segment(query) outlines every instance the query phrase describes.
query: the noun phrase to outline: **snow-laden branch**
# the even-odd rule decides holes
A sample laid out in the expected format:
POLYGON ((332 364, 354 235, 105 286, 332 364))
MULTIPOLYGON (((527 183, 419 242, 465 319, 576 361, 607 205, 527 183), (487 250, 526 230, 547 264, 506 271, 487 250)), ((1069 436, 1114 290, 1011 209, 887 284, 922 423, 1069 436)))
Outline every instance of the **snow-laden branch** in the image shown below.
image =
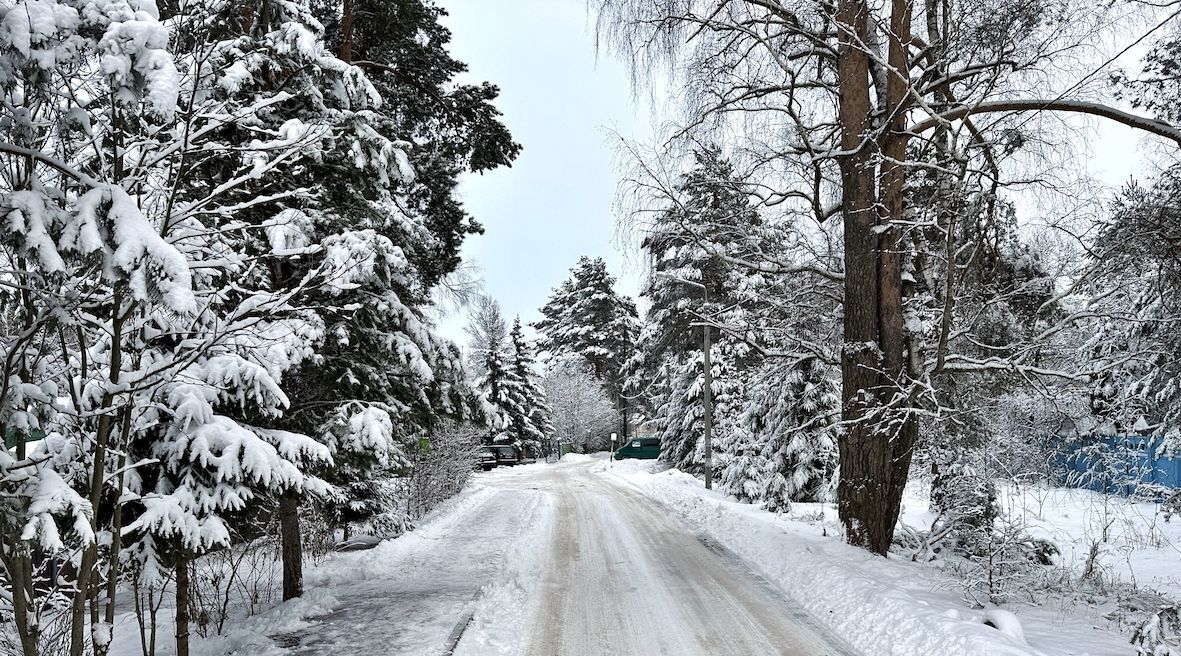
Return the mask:
POLYGON ((1134 114, 1109 106, 1098 103, 1069 100, 1009 100, 985 102, 975 105, 957 107, 921 121, 909 129, 910 133, 918 134, 934 128, 941 124, 980 114, 1004 112, 1046 111, 1082 113, 1106 118, 1143 131, 1163 137, 1181 145, 1181 130, 1162 121, 1134 114))
POLYGON ((61 160, 48 156, 37 150, 21 147, 10 143, 0 142, 0 152, 31 158, 64 174, 91 188, 97 188, 105 186, 90 176, 77 170, 61 160))

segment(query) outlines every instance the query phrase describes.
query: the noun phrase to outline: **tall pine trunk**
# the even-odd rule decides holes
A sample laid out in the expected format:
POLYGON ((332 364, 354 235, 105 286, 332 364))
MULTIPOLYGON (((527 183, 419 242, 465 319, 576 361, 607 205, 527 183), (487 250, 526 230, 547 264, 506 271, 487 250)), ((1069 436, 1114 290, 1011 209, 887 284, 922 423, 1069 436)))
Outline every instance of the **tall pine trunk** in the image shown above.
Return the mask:
POLYGON ((908 0, 893 0, 889 60, 893 70, 887 78, 884 116, 890 117, 889 131, 881 144, 880 172, 873 154, 878 145, 869 140, 872 114, 870 61, 863 48, 874 41, 869 36, 869 10, 864 0, 841 0, 836 21, 843 26, 838 66, 840 93, 839 120, 842 132, 841 149, 847 153, 840 161, 843 197, 845 266, 842 371, 843 418, 847 428, 839 441, 840 463, 838 509, 849 543, 883 555, 888 551, 900 509, 915 431, 909 416, 905 385, 904 332, 901 271, 901 238, 898 221, 902 218, 906 147, 904 106, 908 90, 906 54, 911 16, 908 0))
POLYGON ((279 512, 283 577, 283 601, 302 596, 303 592, 302 563, 302 549, 299 514, 299 496, 292 491, 282 495, 279 500, 279 512))

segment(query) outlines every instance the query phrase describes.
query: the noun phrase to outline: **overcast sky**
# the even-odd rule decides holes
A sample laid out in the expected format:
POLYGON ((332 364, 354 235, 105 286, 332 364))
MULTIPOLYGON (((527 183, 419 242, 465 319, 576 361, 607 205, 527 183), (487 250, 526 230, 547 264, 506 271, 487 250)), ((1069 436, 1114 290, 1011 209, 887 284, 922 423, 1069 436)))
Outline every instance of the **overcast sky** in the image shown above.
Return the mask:
MULTIPOLYGON (((632 99, 628 72, 610 56, 596 57, 592 26, 582 0, 440 0, 451 15, 444 22, 453 32, 452 54, 472 68, 468 79, 497 83, 503 93, 496 103, 523 151, 513 167, 466 178, 461 190, 467 207, 485 226, 486 235, 470 237, 464 249, 465 259, 480 265, 488 292, 501 303, 509 317, 519 314, 524 322, 533 321, 552 288, 559 285, 580 255, 602 256, 620 281, 620 292, 636 293, 638 274, 634 256, 627 271, 621 253, 613 246, 615 230, 612 208, 616 187, 614 131, 630 138, 647 138, 651 114, 632 99)), ((461 318, 443 322, 443 334, 461 343, 464 339, 461 318)))
MULTIPOLYGON (((465 81, 489 81, 501 87, 502 95, 497 102, 512 133, 525 148, 513 167, 466 178, 461 189, 467 208, 485 225, 486 235, 469 237, 464 250, 465 261, 479 265, 488 292, 501 303, 509 317, 519 314, 525 323, 538 319, 537 310, 581 255, 602 256, 620 281, 619 291, 635 295, 640 274, 637 254, 618 249, 612 206, 616 189, 615 132, 629 138, 647 140, 651 134, 651 110, 633 99, 627 70, 608 55, 596 56, 592 25, 584 0, 439 0, 451 15, 444 22, 453 31, 452 54, 472 68, 465 81)), ((1109 185, 1119 185, 1138 171, 1137 136, 1131 129, 1109 123, 1078 121, 1094 127, 1080 152, 1078 166, 1109 185)), ((451 317, 440 324, 443 334, 461 344, 466 342, 463 317, 451 317)))

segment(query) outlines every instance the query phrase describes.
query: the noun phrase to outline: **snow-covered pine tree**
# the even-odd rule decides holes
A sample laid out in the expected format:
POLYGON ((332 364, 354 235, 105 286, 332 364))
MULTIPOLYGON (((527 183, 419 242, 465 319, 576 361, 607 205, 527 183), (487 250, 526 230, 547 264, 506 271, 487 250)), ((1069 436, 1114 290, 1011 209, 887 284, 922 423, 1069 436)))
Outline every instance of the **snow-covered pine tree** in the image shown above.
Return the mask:
POLYGON ((524 385, 515 372, 505 344, 492 341, 482 354, 483 372, 475 387, 480 391, 487 406, 486 412, 490 418, 488 431, 484 442, 492 444, 512 444, 516 446, 522 446, 517 428, 528 423, 528 412, 525 403, 524 385))
POLYGON ((770 361, 753 374, 752 393, 742 421, 751 444, 744 449, 748 462, 734 473, 735 480, 742 482, 743 489, 752 491, 748 500, 764 502, 770 511, 786 511, 792 501, 809 502, 833 500, 837 462, 837 435, 840 412, 839 388, 834 372, 814 358, 790 365, 770 361), (750 471, 758 472, 751 479, 750 471))
POLYGON ((620 417, 620 433, 626 438, 630 433, 632 403, 624 393, 623 367, 632 352, 639 327, 638 315, 633 300, 615 291, 615 278, 609 273, 603 259, 583 256, 571 270, 570 277, 554 289, 541 311, 542 319, 534 324, 543 336, 538 346, 552 356, 575 355, 584 359, 596 379, 604 384, 620 417))
POLYGON ((1165 170, 1150 187, 1130 183, 1115 200, 1112 217, 1104 223, 1093 248, 1094 304, 1102 315, 1087 349, 1099 362, 1110 363, 1097 378, 1090 392, 1092 411, 1109 434, 1129 434, 1137 431, 1137 422, 1147 422, 1148 431, 1165 437, 1170 450, 1181 450, 1181 358, 1181 342, 1176 319, 1181 311, 1181 250, 1173 237, 1181 228, 1181 169, 1175 167, 1165 170))
POLYGON ((552 412, 547 403, 546 394, 535 370, 536 365, 531 347, 524 336, 519 317, 514 319, 510 333, 511 359, 511 369, 521 384, 524 415, 512 417, 512 430, 526 452, 535 457, 545 452, 546 439, 553 431, 552 412))
MULTIPOLYGON (((1100 315, 1087 350, 1092 357, 1107 365, 1090 390, 1092 411, 1109 430, 1130 433, 1142 416, 1148 425, 1148 432, 1164 437, 1168 450, 1181 453, 1181 336, 1176 319, 1181 313, 1181 248, 1176 235, 1181 234, 1181 167, 1174 165, 1161 172, 1150 184, 1129 183, 1118 195, 1109 218, 1102 222, 1090 250, 1093 305, 1100 315)), ((1150 110, 1159 120, 1175 123, 1181 118, 1181 87, 1175 73, 1181 63, 1181 38, 1174 34, 1163 39, 1146 55, 1141 78, 1124 80, 1123 89, 1133 104, 1150 110)))
MULTIPOLYGON (((729 386, 741 386, 743 373, 758 361, 757 353, 741 345, 733 335, 749 328, 750 311, 764 302, 760 295, 763 279, 724 261, 723 254, 741 255, 754 249, 771 249, 774 245, 757 211, 751 205, 741 179, 717 148, 703 148, 695 153, 692 169, 678 180, 676 201, 656 216, 641 242, 651 269, 643 294, 651 303, 633 355, 627 364, 629 393, 648 399, 648 413, 662 435, 662 458, 687 471, 701 470, 699 439, 703 431, 700 395, 702 366, 703 321, 711 321, 716 372, 715 393, 729 386), (694 283, 705 286, 708 303, 694 283)), ((723 425, 733 416, 715 409, 717 450, 737 438, 726 433, 737 424, 723 425)), ((741 414, 741 408, 733 407, 735 414, 741 414)))
POLYGON ((431 288, 460 264, 460 250, 465 236, 483 231, 478 221, 465 210, 456 190, 463 171, 482 172, 511 164, 521 150, 502 121, 500 112, 493 103, 500 93, 494 84, 459 82, 468 67, 448 51, 451 35, 443 22, 448 13, 433 0, 401 0, 395 4, 382 0, 316 0, 315 7, 333 52, 342 60, 362 68, 384 101, 375 111, 386 119, 375 128, 392 141, 403 140, 417 144, 407 153, 416 177, 395 182, 395 191, 422 220, 427 233, 419 241, 402 245, 409 259, 422 274, 427 287, 431 288))

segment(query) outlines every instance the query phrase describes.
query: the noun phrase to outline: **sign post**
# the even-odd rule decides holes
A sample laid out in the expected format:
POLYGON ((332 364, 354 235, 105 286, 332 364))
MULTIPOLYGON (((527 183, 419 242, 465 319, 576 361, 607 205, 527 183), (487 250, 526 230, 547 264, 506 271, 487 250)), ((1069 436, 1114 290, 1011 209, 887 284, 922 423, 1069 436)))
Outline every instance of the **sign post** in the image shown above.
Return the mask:
POLYGON ((613 432, 610 435, 611 446, 610 453, 613 461, 616 449, 617 439, 617 433, 613 432))

